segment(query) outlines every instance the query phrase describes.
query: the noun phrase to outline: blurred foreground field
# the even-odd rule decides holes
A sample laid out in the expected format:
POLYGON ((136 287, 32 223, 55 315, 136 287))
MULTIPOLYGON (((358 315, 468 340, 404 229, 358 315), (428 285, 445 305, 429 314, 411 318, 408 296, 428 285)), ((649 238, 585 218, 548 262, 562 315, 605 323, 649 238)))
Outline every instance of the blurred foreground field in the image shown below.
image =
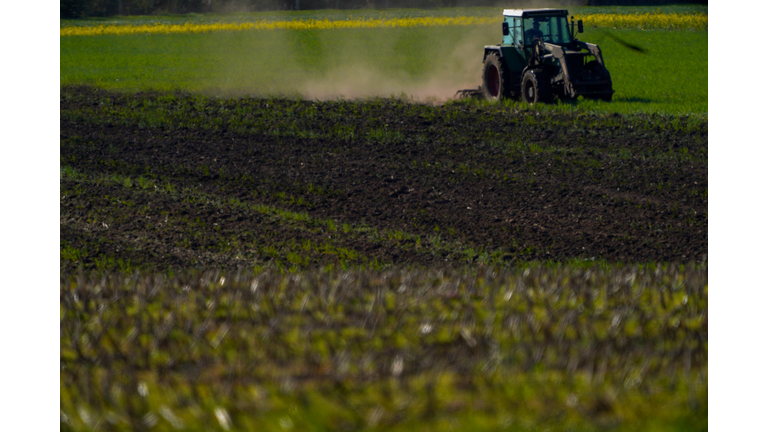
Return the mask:
POLYGON ((515 271, 469 270, 310 271, 296 274, 199 272, 165 275, 61 274, 61 430, 433 430, 521 430, 702 431, 707 430, 707 265, 590 266, 556 265, 521 268, 515 271))

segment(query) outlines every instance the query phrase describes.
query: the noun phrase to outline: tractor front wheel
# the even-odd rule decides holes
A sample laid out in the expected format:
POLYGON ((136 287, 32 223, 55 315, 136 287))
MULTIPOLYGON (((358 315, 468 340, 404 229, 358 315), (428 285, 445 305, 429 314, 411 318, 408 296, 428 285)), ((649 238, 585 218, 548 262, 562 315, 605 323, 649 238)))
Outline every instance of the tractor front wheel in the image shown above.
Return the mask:
POLYGON ((552 99, 552 94, 550 85, 544 72, 539 70, 529 70, 524 75, 521 84, 522 97, 525 102, 530 104, 534 104, 539 102, 544 103, 550 102, 552 99))
POLYGON ((507 76, 506 66, 496 53, 491 53, 485 58, 482 76, 483 80, 482 93, 485 98, 489 100, 499 100, 510 96, 510 85, 507 76))
POLYGON ((607 102, 611 102, 613 93, 612 91, 609 91, 605 93, 601 95, 600 94, 600 99, 607 102))
POLYGON ((607 87, 604 91, 604 93, 597 93, 588 95, 584 95, 585 99, 594 100, 602 100, 607 102, 611 102, 612 100, 613 91, 612 91, 611 87, 607 87))
MULTIPOLYGON (((610 79, 610 74, 597 60, 592 60, 587 63, 584 68, 590 72, 592 78, 603 79, 610 79)), ((588 99, 599 99, 604 101, 611 102, 613 92, 611 83, 603 87, 603 93, 599 93, 588 96, 585 97, 588 99)))

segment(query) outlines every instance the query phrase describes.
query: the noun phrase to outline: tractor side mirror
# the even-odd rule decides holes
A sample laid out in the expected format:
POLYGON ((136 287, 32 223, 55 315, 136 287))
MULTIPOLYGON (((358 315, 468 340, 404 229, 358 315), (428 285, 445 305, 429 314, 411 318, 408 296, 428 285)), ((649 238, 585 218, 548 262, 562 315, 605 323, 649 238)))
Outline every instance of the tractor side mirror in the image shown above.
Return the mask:
POLYGON ((578 20, 577 23, 578 32, 581 33, 583 33, 583 22, 582 20, 578 20))
POLYGON ((509 29, 509 25, 506 21, 502 23, 502 32, 504 36, 508 36, 510 34, 509 29))

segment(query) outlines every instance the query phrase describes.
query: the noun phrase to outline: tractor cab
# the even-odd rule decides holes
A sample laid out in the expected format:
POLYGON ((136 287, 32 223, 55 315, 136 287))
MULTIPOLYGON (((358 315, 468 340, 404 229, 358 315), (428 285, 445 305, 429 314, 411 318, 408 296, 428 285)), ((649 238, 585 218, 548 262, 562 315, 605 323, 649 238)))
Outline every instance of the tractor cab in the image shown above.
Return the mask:
POLYGON ((539 38, 545 42, 561 45, 571 44, 573 37, 569 26, 567 10, 549 9, 523 10, 519 9, 505 9, 504 14, 503 36, 502 45, 517 46, 521 48, 529 48, 533 46, 534 39, 539 38))

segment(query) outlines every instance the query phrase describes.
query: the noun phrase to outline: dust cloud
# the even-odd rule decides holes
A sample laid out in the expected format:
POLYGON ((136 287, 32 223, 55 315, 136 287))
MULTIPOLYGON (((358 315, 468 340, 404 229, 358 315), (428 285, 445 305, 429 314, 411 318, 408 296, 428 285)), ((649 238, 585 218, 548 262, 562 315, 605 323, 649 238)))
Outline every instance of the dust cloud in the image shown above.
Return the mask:
POLYGON ((425 102, 441 102, 452 98, 459 89, 477 88, 481 82, 481 71, 484 45, 495 42, 487 38, 487 31, 477 31, 468 33, 459 44, 448 49, 440 48, 424 61, 430 66, 416 78, 405 74, 387 73, 363 62, 350 61, 336 66, 320 78, 311 78, 301 86, 299 93, 306 98, 323 100, 340 98, 351 99, 358 99, 374 97, 396 97, 425 102))
POLYGON ((255 35, 232 35, 230 40, 214 48, 229 50, 227 55, 221 55, 217 76, 211 87, 232 95, 246 95, 296 97, 317 100, 383 98, 393 97, 421 102, 439 103, 454 98, 458 90, 478 88, 481 84, 481 72, 484 46, 501 43, 502 8, 517 8, 564 7, 562 3, 530 1, 522 2, 512 0, 498 7, 498 24, 467 27, 433 27, 420 30, 400 29, 372 29, 359 32, 348 32, 344 30, 327 30, 308 32, 277 31, 255 35))

